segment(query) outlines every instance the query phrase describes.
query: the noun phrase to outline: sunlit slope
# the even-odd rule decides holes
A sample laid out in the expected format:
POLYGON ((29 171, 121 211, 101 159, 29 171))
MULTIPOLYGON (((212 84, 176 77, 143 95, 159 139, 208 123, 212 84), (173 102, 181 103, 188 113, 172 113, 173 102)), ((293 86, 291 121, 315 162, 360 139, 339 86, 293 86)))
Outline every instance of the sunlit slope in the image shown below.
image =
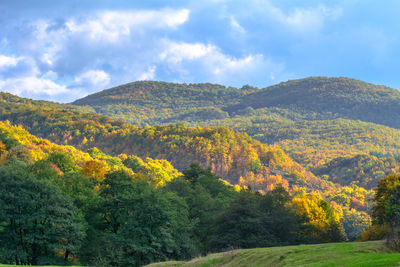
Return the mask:
POLYGON ((335 243, 311 245, 304 245, 281 247, 262 248, 241 250, 235 250, 222 253, 212 254, 205 257, 195 259, 188 262, 169 262, 147 265, 150 266, 231 266, 326 266, 359 266, 365 267, 394 266, 398 266, 400 262, 400 253, 392 253, 385 248, 383 241, 371 241, 369 242, 335 243))
POLYGON ((139 125, 151 125, 184 122, 191 126, 226 126, 238 131, 244 132, 266 144, 278 144, 301 164, 311 168, 320 166, 337 157, 372 153, 397 154, 399 150, 400 106, 400 92, 395 89, 347 78, 309 77, 304 79, 292 80, 262 89, 246 86, 240 89, 230 88, 214 84, 178 84, 162 82, 136 82, 105 90, 74 102, 74 104, 90 106, 99 113, 139 125))
MULTIPOLYGON (((145 158, 167 159, 175 167, 180 170, 187 168, 193 162, 198 162, 204 167, 210 167, 217 175, 230 182, 235 184, 239 182, 240 177, 248 177, 261 176, 264 181, 269 177, 273 177, 274 183, 280 183, 281 178, 293 183, 298 183, 319 188, 325 188, 325 183, 294 161, 281 149, 277 146, 267 146, 243 133, 236 132, 226 127, 188 127, 181 124, 175 125, 153 126, 140 127, 114 120, 102 115, 87 113, 81 113, 71 110, 25 103, 5 102, 0 107, 0 120, 8 120, 15 124, 21 124, 33 134, 46 138, 58 144, 68 144, 84 151, 93 147, 97 147, 106 153, 116 156, 120 154, 132 154, 145 158)), ((264 183, 259 189, 263 190, 270 185, 264 183)))

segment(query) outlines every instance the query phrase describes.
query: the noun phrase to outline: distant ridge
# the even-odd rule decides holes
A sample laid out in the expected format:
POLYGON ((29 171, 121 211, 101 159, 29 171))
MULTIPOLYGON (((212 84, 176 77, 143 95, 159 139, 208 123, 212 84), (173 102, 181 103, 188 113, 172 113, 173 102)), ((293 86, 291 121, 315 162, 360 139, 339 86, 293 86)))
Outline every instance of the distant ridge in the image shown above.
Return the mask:
POLYGON ((400 128, 400 91, 385 86, 368 83, 353 79, 347 78, 310 77, 305 79, 293 80, 268 87, 254 93, 243 96, 240 101, 240 104, 231 106, 226 109, 232 111, 249 107, 256 109, 271 107, 280 107, 300 111, 304 113, 319 113, 325 115, 325 119, 341 118, 345 118, 381 124, 396 128, 400 128))
POLYGON ((265 108, 284 108, 307 115, 306 119, 312 118, 314 113, 320 114, 319 119, 325 119, 346 118, 385 125, 400 129, 400 91, 385 86, 368 83, 353 79, 341 77, 336 78, 324 77, 310 77, 281 83, 259 90, 254 87, 246 86, 241 89, 208 83, 198 84, 182 84, 162 82, 152 82, 144 81, 131 83, 119 86, 96 93, 77 100, 71 104, 90 106, 100 113, 119 119, 121 114, 125 114, 124 120, 137 124, 144 123, 154 125, 172 122, 175 117, 185 121, 202 121, 205 119, 188 118, 200 109, 212 109, 209 113, 218 112, 227 112, 230 116, 245 112, 246 108, 258 109, 265 108), (142 109, 146 110, 141 121, 137 115, 129 116, 130 112, 135 113, 144 111, 142 109), (167 109, 162 113, 159 109, 167 109))

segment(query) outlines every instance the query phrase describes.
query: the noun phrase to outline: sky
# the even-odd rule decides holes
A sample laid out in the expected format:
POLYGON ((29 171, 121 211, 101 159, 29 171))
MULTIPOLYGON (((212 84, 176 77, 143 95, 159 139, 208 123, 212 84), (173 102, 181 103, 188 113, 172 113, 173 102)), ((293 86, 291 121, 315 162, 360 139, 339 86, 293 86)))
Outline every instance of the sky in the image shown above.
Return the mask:
POLYGON ((396 88, 400 88, 400 21, 399 17, 400 1, 344 0, 315 1, 311 0, 196 0, 190 1, 142 0, 57 0, 0 0, 0 90, 24 97, 62 102, 68 102, 117 85, 140 80, 152 80, 185 83, 215 83, 241 88, 244 84, 262 88, 284 81, 312 76, 348 77, 396 88))

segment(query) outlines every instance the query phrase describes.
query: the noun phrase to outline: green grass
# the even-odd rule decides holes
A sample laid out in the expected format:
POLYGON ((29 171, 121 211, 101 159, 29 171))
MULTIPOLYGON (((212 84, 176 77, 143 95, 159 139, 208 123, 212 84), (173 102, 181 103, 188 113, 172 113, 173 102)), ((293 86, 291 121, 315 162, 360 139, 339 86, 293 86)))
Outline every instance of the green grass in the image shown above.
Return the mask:
MULTIPOLYGON (((11 267, 22 266, 20 265, 8 265, 0 264, 0 267, 11 267)), ((47 265, 45 266, 34 266, 37 267, 63 267, 61 266, 57 266, 51 265, 53 266, 47 265)), ((81 266, 77 266, 74 265, 72 266, 69 267, 79 267, 81 266)))
POLYGON ((327 244, 307 245, 250 249, 236 250, 220 253, 207 255, 209 256, 194 259, 188 262, 165 262, 148 265, 153 267, 168 266, 200 266, 204 267, 213 266, 315 266, 361 266, 366 267, 371 266, 400 266, 400 253, 393 253, 386 248, 383 241, 371 241, 367 242, 331 243, 327 244))

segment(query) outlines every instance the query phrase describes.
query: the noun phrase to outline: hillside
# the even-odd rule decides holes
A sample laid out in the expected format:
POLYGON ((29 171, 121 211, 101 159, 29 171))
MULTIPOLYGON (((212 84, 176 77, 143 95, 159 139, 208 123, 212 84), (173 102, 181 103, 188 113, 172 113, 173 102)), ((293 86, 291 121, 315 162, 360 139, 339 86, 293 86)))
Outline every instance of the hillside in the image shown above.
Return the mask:
MULTIPOLYGON (((338 213, 348 239, 355 239, 370 223, 370 213, 372 191, 351 183, 347 182, 342 186, 331 181, 335 179, 334 175, 325 174, 321 177, 316 176, 294 161, 277 145, 265 145, 243 133, 237 132, 225 127, 188 127, 182 124, 172 125, 140 127, 113 120, 108 117, 92 113, 81 113, 68 109, 58 109, 52 106, 48 107, 41 105, 36 106, 34 102, 28 104, 4 102, 0 107, 0 120, 8 120, 13 123, 21 125, 34 134, 48 139, 58 144, 71 145, 83 151, 96 147, 108 154, 124 159, 133 154, 143 159, 150 157, 156 160, 166 159, 179 171, 186 169, 193 162, 198 162, 203 168, 209 168, 223 179, 237 186, 246 186, 255 191, 267 192, 274 189, 279 184, 294 194, 301 195, 308 193, 324 199, 331 203, 338 213)), ((163 174, 155 183, 163 183, 172 175, 167 171, 166 179, 163 174)), ((133 158, 127 165, 135 171, 137 160, 133 158)), ((150 159, 145 161, 150 166, 154 164, 150 159)), ((146 166, 142 167, 147 173, 156 173, 149 170, 148 172, 146 166)))
POLYGON ((276 107, 287 108, 308 114, 317 113, 328 119, 341 118, 345 118, 381 124, 396 128, 400 128, 400 119, 398 115, 400 112, 400 91, 383 86, 375 85, 352 79, 345 78, 311 77, 309 78, 289 81, 272 86, 242 97, 240 104, 227 107, 227 110, 231 112, 248 107, 256 109, 270 107, 276 107))
POLYGON ((209 256, 194 259, 188 262, 174 262, 156 263, 148 265, 149 267, 174 266, 256 266, 349 266, 370 267, 389 266, 398 266, 400 259, 400 253, 392 253, 385 248, 383 241, 372 241, 368 242, 336 243, 325 244, 290 246, 283 247, 261 248, 242 250, 236 250, 220 253, 208 255, 209 256))
POLYGON ((68 109, 59 109, 40 105, 10 102, 5 102, 0 107, 0 119, 23 125, 28 130, 34 134, 48 139, 56 143, 72 145, 79 149, 84 150, 97 147, 106 153, 113 155, 125 154, 129 155, 133 154, 143 158, 149 157, 157 159, 165 159, 169 161, 179 170, 185 169, 193 162, 198 162, 204 167, 209 167, 219 176, 232 183, 237 184, 242 176, 241 184, 246 185, 257 176, 258 183, 251 182, 254 190, 265 190, 273 187, 277 183, 304 185, 308 187, 319 188, 331 187, 295 162, 277 146, 267 146, 251 138, 246 134, 239 133, 224 127, 187 127, 183 125, 173 125, 146 127, 140 127, 113 120, 107 117, 91 113, 81 113, 68 109))
MULTIPOLYGON (((14 126, 7 122, 0 122, 0 240, 0 262, 25 265, 62 264, 81 263, 88 266, 101 266, 106 262, 111 266, 141 266, 148 263, 171 259, 185 259, 212 251, 220 251, 231 246, 249 248, 253 247, 305 243, 338 241, 358 235, 369 223, 368 215, 351 207, 350 199, 357 200, 350 195, 365 198, 366 191, 359 188, 330 187, 322 193, 311 180, 305 180, 311 193, 293 184, 292 195, 281 186, 265 188, 265 194, 260 194, 239 186, 234 186, 222 180, 208 169, 201 168, 198 164, 194 164, 180 173, 167 161, 121 154, 116 157, 110 156, 93 147, 84 153, 71 146, 59 145, 33 135, 20 126, 14 126), (342 189, 349 194, 349 205, 341 207, 335 202, 329 203, 323 197, 333 198, 342 189), (347 216, 347 211, 351 211, 351 216, 347 216)), ((264 155, 271 160, 279 159, 283 162, 275 162, 275 171, 294 163, 275 147, 264 155)), ((252 173, 258 179, 263 177, 267 183, 270 177, 252 173)), ((188 134, 193 129, 182 127, 188 134)), ((346 194, 340 193, 341 199, 347 198, 346 194)), ((201 136, 201 129, 197 129, 196 135, 201 136)), ((173 130, 179 126, 170 126, 173 130)))
POLYGON ((193 118, 196 113, 204 109, 215 108, 228 112, 224 117, 230 117, 253 110, 276 107, 303 114, 305 120, 345 118, 386 125, 395 128, 400 128, 400 119, 397 115, 400 111, 400 91, 385 87, 347 78, 311 77, 303 79, 285 82, 259 90, 253 87, 245 86, 240 89, 214 84, 181 84, 161 82, 135 82, 108 89, 75 101, 71 104, 82 106, 85 105, 93 107, 99 113, 114 116, 136 124, 144 123, 157 124, 176 119, 180 116, 181 120, 207 121, 214 118, 205 116, 193 118))
POLYGON ((182 175, 168 162, 164 160, 156 160, 149 158, 138 159, 134 154, 129 157, 125 155, 120 155, 117 157, 111 156, 101 151, 94 147, 84 152, 68 145, 60 145, 53 143, 46 139, 40 138, 30 133, 20 126, 14 126, 9 123, 0 121, 0 166, 6 165, 15 160, 22 161, 28 164, 32 164, 53 159, 54 163, 57 167, 61 175, 64 169, 73 169, 89 178, 94 178, 101 181, 106 173, 117 171, 123 171, 135 178, 143 178, 156 186, 160 186, 173 179, 182 175), (130 159, 134 160, 136 164, 133 169, 130 159))
MULTIPOLYGON (((99 186, 103 191, 102 196, 108 197, 109 183, 114 183, 113 179, 124 179, 115 184, 118 193, 124 194, 124 187, 130 184, 132 201, 137 201, 135 192, 143 185, 156 192, 163 201, 187 210, 190 229, 193 222, 193 230, 187 229, 186 235, 181 236, 182 222, 175 213, 164 214, 174 223, 165 225, 174 235, 173 241, 161 231, 162 241, 176 243, 176 254, 172 255, 167 248, 157 260, 184 258, 207 252, 212 248, 219 251, 231 245, 245 248, 289 244, 354 240, 371 224, 370 212, 372 191, 351 183, 342 186, 326 179, 325 175, 317 177, 295 162, 277 145, 268 146, 250 137, 245 133, 236 132, 226 127, 188 127, 183 124, 140 127, 111 119, 105 116, 93 113, 81 113, 55 103, 39 102, 12 97, 11 101, 4 100, 0 106, 0 123, 0 145, 3 183, 15 190, 14 180, 7 179, 9 172, 23 172, 27 188, 31 182, 29 175, 37 176, 39 186, 42 178, 47 179, 65 191, 66 197, 74 198, 74 205, 83 212, 90 208, 91 202, 86 198, 95 197, 99 186), (266 235, 249 235, 249 239, 232 236, 230 232, 235 229, 248 236, 249 231, 260 231, 266 235), (279 211, 276 206, 268 206, 274 198, 284 210, 279 211), (185 238, 193 234, 197 236, 194 243, 187 243, 185 238), (287 221, 292 221, 292 234, 288 235, 287 221), (277 220, 273 227, 269 225, 272 219, 277 220), (213 174, 211 170, 218 174, 225 182, 213 174), (281 205, 284 198, 288 205, 281 205), (200 166, 190 164, 199 161, 200 166), (25 128, 38 137, 31 134, 21 127, 25 128), (249 211, 244 217, 243 210, 249 211), (285 224, 285 232, 280 228, 285 224), (257 195, 254 191, 265 193, 257 195), (21 165, 19 161, 28 162, 21 165), (264 213, 259 211, 269 209, 264 213)), ((93 243, 85 243, 83 260, 93 262, 96 258, 96 249, 92 250, 93 243)), ((87 238, 95 240, 96 245, 107 251, 107 245, 89 231, 87 238)), ((156 260, 147 258, 142 261, 147 263, 156 260)), ((152 193, 143 197, 153 200, 152 193)), ((13 207, 7 209, 13 217, 13 207)), ((6 262, 16 262, 8 257, 6 262)), ((29 258, 27 262, 39 262, 29 258)), ((96 214, 104 209, 95 209, 96 214)), ((110 256, 107 260, 113 261, 114 257, 110 256)), ((149 216, 147 211, 142 216, 149 216)), ((65 255, 69 252, 63 248, 65 255)), ((103 235, 104 240, 110 239, 103 235)))
POLYGON ((220 108, 228 104, 238 104, 238 100, 244 95, 249 92, 252 88, 245 88, 241 90, 231 87, 227 88, 221 85, 205 83, 203 84, 181 84, 161 82, 153 82, 141 81, 127 84, 99 92, 76 101, 71 104, 81 106, 89 106, 95 109, 97 113, 109 115, 116 119, 121 119, 138 125, 155 124, 160 124, 162 120, 166 122, 178 119, 179 121, 183 120, 188 112, 199 118, 203 117, 208 118, 220 119, 229 116, 226 112, 222 111, 220 108))
MULTIPOLYGON (((229 88, 212 84, 185 85, 160 82, 138 82, 124 85, 97 93, 76 101, 72 104, 90 106, 100 113, 139 125, 148 124, 152 125, 185 122, 190 126, 225 126, 240 132, 245 132, 262 143, 270 145, 277 144, 296 161, 311 171, 323 167, 331 161, 338 158, 372 154, 381 157, 385 162, 387 157, 398 158, 400 151, 400 131, 396 128, 400 127, 400 91, 383 86, 379 86, 348 78, 311 77, 303 79, 290 81, 262 89, 246 86, 241 89, 229 88)), ((371 179, 377 180, 382 176, 378 175, 371 179)), ((399 166, 397 159, 393 170, 399 166)))

